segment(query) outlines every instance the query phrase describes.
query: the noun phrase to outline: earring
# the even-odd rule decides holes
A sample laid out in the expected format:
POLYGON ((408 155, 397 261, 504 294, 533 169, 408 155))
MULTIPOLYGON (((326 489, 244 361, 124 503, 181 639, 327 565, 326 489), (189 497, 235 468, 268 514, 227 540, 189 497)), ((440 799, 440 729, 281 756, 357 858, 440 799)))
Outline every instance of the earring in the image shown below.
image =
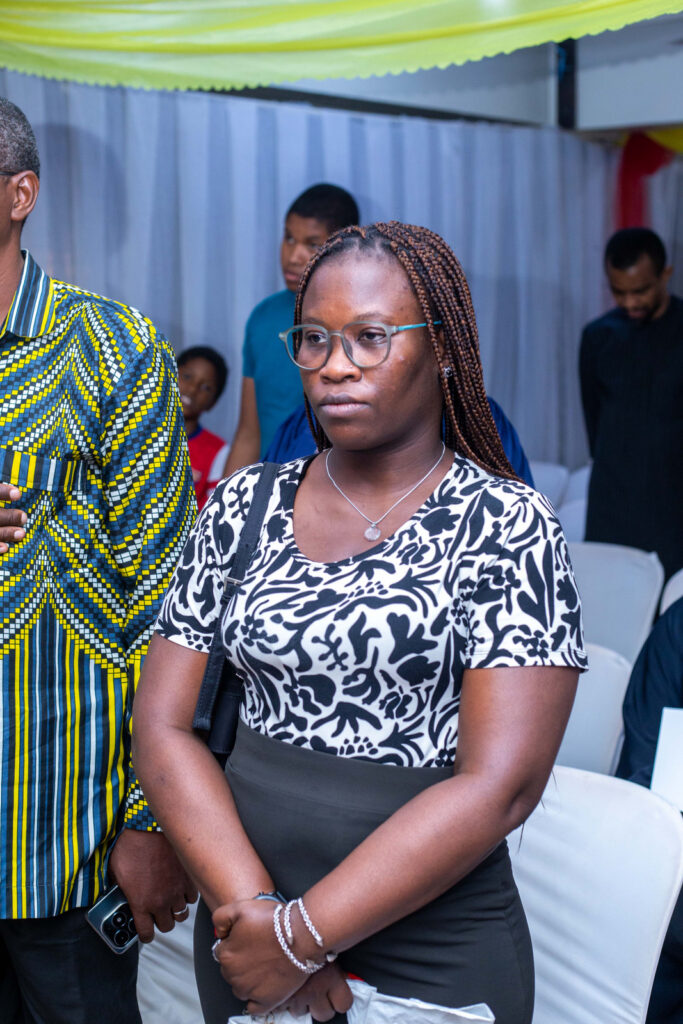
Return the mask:
POLYGON ((447 379, 452 377, 454 373, 453 365, 447 364, 443 368, 443 376, 447 379))

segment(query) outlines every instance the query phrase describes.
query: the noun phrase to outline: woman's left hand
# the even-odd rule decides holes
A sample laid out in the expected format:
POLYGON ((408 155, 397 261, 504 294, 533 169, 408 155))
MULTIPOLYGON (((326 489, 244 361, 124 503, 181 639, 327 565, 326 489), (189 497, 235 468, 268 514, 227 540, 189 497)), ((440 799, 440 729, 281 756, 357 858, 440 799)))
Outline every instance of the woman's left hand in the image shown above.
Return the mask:
POLYGON ((288 999, 285 1008, 294 1016, 303 1016, 308 1012, 316 1022, 324 1022, 330 1020, 338 1013, 344 1013, 352 1007, 353 996, 343 970, 335 963, 330 963, 317 973, 313 974, 295 994, 288 999))
POLYGON ((215 950, 223 976, 230 985, 236 997, 247 1002, 247 1011, 252 1014, 264 1014, 282 1004, 309 979, 291 963, 282 950, 274 933, 273 918, 275 904, 269 900, 248 899, 231 903, 217 908, 212 917, 217 936, 222 940, 215 950))

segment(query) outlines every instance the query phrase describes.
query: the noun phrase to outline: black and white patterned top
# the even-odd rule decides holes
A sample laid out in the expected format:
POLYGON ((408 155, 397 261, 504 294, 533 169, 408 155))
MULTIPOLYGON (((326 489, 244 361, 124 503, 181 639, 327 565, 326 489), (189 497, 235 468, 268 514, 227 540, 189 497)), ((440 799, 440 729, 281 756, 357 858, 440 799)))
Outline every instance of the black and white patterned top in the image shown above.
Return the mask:
MULTIPOLYGON (((441 766, 453 763, 457 737, 459 697, 464 668, 532 665, 585 667, 579 599, 562 531, 546 498, 526 485, 491 476, 471 462, 459 456, 423 506, 392 535, 369 550, 333 563, 312 562, 299 551, 293 535, 292 513, 296 491, 308 463, 303 459, 282 466, 264 520, 260 541, 244 581, 228 608, 222 628, 226 653, 246 681, 242 715, 247 725, 269 737, 343 756, 358 757, 404 766, 441 766)), ((219 485, 201 515, 186 546, 162 608, 156 629, 171 641, 202 652, 209 650, 222 590, 222 575, 231 562, 259 471, 249 466, 219 485)))

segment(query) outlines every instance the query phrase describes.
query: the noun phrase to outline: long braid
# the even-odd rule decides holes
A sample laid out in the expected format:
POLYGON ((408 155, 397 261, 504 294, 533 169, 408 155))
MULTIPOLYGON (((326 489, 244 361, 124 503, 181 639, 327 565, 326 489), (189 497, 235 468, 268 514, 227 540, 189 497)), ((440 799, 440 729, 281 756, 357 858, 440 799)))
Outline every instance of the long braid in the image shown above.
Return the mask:
MULTIPOLYGON (((373 224, 368 227, 347 227, 333 234, 309 262, 300 281, 296 297, 294 323, 300 325, 303 298, 311 276, 322 260, 354 251, 374 251, 395 257, 405 271, 420 305, 437 362, 445 409, 444 439, 447 446, 491 472, 504 477, 517 479, 505 454, 490 408, 484 386, 475 316, 468 284, 461 266, 451 249, 439 235, 426 228, 395 222, 373 224), (441 320, 440 328, 434 326, 434 320, 441 320)), ((306 400, 307 417, 319 450, 330 447, 330 443, 306 400)))

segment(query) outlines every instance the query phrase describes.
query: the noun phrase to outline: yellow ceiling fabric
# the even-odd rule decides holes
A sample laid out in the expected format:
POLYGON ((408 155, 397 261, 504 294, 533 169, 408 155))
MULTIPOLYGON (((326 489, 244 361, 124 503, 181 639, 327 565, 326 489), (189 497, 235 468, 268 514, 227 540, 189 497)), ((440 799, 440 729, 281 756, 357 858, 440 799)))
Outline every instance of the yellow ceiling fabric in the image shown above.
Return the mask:
POLYGON ((675 126, 675 127, 647 130, 646 134, 661 145, 678 153, 683 153, 683 126, 675 126))
POLYGON ((316 3, 282 0, 239 2, 231 0, 0 0, 0 65, 16 71, 83 82, 149 88, 235 88, 295 81, 301 78, 349 77, 401 72, 465 62, 527 46, 619 28, 626 24, 681 10, 681 0, 585 0, 579 3, 562 0, 328 0, 316 3))

